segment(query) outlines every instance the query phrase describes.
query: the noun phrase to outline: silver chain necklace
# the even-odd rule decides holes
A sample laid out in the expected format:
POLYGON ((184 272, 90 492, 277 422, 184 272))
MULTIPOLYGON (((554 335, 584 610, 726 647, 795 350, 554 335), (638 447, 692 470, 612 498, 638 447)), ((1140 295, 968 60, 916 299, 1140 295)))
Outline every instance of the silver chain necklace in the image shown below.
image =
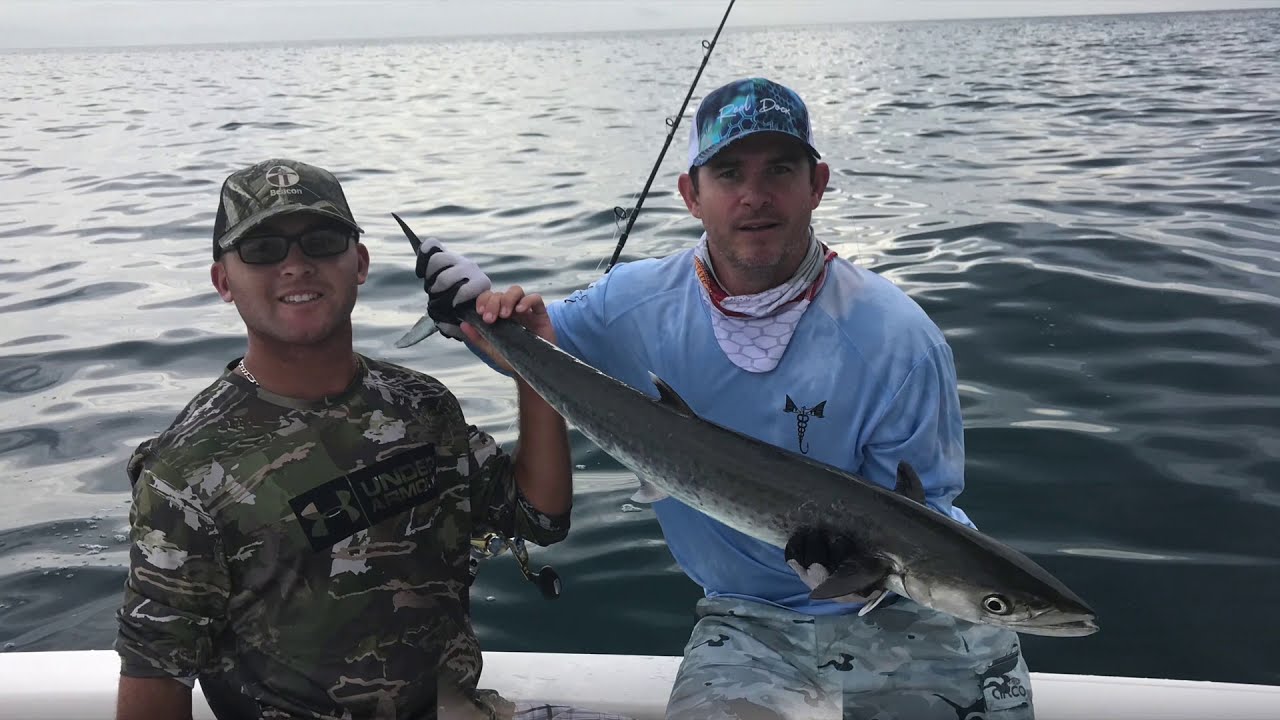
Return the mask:
POLYGON ((260 385, 253 374, 249 371, 245 365, 243 358, 242 358, 237 366, 239 370, 249 381, 255 385, 260 385))

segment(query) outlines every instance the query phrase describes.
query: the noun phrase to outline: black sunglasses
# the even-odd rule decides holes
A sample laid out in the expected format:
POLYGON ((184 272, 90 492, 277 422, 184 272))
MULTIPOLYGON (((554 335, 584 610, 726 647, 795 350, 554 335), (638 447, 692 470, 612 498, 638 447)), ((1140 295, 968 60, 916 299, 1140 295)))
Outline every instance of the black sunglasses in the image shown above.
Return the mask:
POLYGON ((348 229, 326 227, 307 231, 298 235, 291 236, 279 235, 261 235, 241 238, 236 244, 235 248, 241 260, 247 264, 273 264, 286 259, 291 244, 296 241, 306 256, 313 258, 324 258, 338 255, 346 251, 354 234, 348 229))

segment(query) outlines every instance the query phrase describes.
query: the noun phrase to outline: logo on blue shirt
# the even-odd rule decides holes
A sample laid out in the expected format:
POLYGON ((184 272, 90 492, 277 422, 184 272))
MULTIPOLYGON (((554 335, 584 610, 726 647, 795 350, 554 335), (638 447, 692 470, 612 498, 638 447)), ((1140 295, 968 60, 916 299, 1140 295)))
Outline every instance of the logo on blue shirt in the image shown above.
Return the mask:
POLYGON ((809 446, 804 438, 810 417, 822 419, 825 405, 825 400, 812 407, 806 407, 798 406, 788 394, 783 412, 797 414, 797 433, 799 450, 803 454, 807 454, 809 446))

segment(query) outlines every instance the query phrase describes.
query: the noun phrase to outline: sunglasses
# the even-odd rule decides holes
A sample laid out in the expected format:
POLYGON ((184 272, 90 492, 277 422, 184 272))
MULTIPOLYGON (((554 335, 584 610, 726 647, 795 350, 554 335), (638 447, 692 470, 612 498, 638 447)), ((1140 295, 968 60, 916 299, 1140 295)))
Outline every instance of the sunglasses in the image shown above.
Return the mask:
POLYGON ((286 258, 292 243, 297 242, 303 253, 310 258, 324 258, 338 255, 346 251, 353 236, 351 230, 325 227, 312 230, 294 236, 276 235, 262 235, 242 238, 236 243, 235 248, 241 260, 247 264, 272 264, 280 262, 286 258))

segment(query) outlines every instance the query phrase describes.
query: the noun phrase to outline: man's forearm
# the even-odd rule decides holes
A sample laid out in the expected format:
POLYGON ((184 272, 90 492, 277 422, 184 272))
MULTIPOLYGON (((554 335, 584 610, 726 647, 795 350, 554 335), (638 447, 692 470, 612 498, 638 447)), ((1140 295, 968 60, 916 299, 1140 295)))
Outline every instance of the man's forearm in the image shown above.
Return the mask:
POLYGON ((562 417, 550 406, 524 381, 517 379, 519 410, 519 445, 515 462, 516 480, 523 495, 537 510, 548 515, 559 515, 569 511, 572 503, 572 474, 566 425, 562 417))
POLYGON ((141 678, 121 676, 118 687, 116 720, 192 720, 192 690, 177 680, 170 678, 141 678))

